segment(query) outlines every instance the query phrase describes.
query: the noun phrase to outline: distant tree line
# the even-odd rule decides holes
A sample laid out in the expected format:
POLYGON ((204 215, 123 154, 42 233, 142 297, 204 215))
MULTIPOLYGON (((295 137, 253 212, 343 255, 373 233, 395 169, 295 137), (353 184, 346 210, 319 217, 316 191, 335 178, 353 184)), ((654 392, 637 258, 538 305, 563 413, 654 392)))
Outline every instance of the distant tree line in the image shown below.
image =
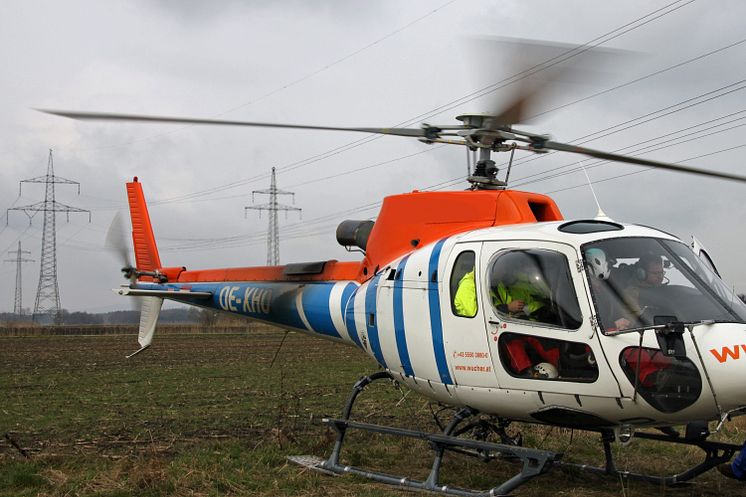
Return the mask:
MULTIPOLYGON (((103 313, 96 313, 62 310, 60 317, 61 324, 72 325, 82 325, 135 324, 139 323, 140 312, 136 310, 115 311, 103 313)), ((191 308, 162 309, 158 322, 175 324, 182 323, 186 324, 203 323, 212 319, 213 311, 203 310, 191 308), (202 316, 206 313, 210 316, 202 316)), ((32 317, 30 313, 19 315, 12 313, 0 313, 0 323, 32 323, 32 317)), ((51 323, 55 320, 50 316, 45 320, 51 323)))
MULTIPOLYGON (((159 317, 159 323, 170 324, 200 324, 204 326, 221 326, 245 323, 246 321, 242 317, 207 309, 202 309, 194 307, 183 307, 185 308, 163 309, 159 317)), ((116 325, 139 324, 140 310, 132 310, 116 311, 101 313, 96 313, 62 310, 58 324, 69 325, 116 325)), ((23 316, 12 313, 0 313, 0 324, 10 324, 21 325, 33 323, 32 316, 30 310, 25 310, 23 316)), ((46 316, 37 323, 46 325, 55 324, 54 316, 46 316)))

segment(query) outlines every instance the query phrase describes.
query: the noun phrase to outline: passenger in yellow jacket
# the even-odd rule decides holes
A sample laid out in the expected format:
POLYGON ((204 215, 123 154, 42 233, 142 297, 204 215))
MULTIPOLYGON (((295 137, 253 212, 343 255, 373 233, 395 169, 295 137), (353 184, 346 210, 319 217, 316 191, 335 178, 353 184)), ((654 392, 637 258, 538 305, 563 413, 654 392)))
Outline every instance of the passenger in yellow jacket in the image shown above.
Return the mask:
POLYGON ((543 297, 541 289, 538 289, 528 281, 523 280, 519 280, 508 287, 501 281, 498 285, 495 291, 492 292, 493 302, 500 311, 513 315, 522 313, 529 317, 537 314, 535 313, 545 307, 545 301, 543 297))
POLYGON ((474 317, 477 312, 477 301, 474 270, 473 269, 461 278, 458 284, 457 290, 454 296, 454 307, 457 315, 464 317, 474 317))
MULTIPOLYGON (((490 292, 493 304, 503 313, 514 315, 522 315, 528 319, 535 319, 546 306, 546 288, 534 284, 527 279, 519 277, 513 284, 506 286, 502 281, 490 292)), ((477 314, 477 302, 474 269, 464 275, 459 282, 454 298, 454 308, 458 316, 473 317, 477 314)))

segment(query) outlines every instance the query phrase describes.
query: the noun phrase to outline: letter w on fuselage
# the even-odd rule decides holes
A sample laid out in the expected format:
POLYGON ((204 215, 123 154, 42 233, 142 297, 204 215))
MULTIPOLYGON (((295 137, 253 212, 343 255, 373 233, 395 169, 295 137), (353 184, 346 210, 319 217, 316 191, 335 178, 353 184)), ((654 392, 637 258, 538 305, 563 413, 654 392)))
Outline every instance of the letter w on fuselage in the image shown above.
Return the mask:
POLYGON ((746 344, 741 344, 739 345, 735 345, 731 347, 726 346, 722 347, 720 352, 716 349, 711 349, 710 351, 713 355, 720 363, 724 363, 730 358, 734 360, 740 359, 741 355, 742 348, 745 355, 746 353, 746 344))

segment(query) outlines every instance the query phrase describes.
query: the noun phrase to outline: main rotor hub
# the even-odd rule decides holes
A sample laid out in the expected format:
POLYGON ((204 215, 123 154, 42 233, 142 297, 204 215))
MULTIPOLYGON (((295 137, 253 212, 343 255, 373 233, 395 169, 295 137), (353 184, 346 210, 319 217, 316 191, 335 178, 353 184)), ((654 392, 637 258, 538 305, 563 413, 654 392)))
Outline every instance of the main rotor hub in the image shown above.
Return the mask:
POLYGON ((487 127, 486 123, 494 117, 494 116, 484 113, 475 113, 473 114, 462 114, 456 117, 456 119, 462 122, 466 126, 472 128, 483 128, 487 127))

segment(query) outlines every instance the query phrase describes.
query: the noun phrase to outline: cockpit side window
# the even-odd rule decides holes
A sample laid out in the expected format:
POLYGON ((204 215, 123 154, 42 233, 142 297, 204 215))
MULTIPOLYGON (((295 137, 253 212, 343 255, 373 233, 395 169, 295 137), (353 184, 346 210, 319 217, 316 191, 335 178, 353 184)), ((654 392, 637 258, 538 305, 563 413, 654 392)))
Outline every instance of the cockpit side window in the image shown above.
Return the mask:
POLYGON ((498 313, 509 318, 569 329, 579 329, 582 318, 569 270, 567 258, 561 253, 545 249, 529 249, 527 250, 510 250, 500 253, 489 266, 488 281, 491 301, 498 313))
POLYGON ((472 251, 465 251, 458 255, 453 267, 450 279, 450 287, 452 312, 457 316, 471 318, 475 317, 478 311, 475 278, 475 253, 472 251))

